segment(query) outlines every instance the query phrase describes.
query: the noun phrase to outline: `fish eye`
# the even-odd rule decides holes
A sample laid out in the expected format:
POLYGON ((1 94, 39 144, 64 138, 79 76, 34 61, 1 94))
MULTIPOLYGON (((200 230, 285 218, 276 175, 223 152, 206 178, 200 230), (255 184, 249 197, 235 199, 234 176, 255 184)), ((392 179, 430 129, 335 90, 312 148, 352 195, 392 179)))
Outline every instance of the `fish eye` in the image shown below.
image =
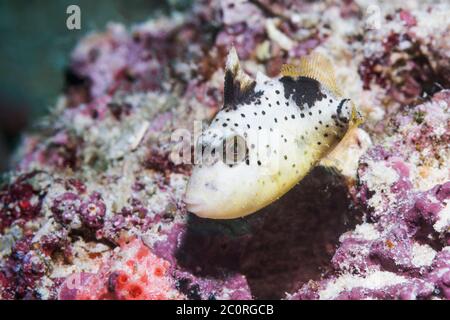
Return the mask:
POLYGON ((222 159, 225 164, 232 166, 244 161, 248 156, 248 149, 246 139, 240 135, 233 135, 223 140, 223 148, 222 159))

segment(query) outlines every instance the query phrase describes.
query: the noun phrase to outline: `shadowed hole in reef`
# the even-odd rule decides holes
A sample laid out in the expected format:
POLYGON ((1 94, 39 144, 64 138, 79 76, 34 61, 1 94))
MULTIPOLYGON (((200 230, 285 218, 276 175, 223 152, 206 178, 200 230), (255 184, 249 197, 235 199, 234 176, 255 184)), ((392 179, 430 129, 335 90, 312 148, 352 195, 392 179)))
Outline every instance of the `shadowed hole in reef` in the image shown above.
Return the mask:
POLYGON ((342 178, 318 166, 294 188, 277 201, 249 217, 231 220, 214 220, 197 218, 194 214, 189 216, 187 230, 175 256, 180 266, 199 276, 222 278, 228 273, 238 272, 246 276, 252 295, 258 299, 279 299, 284 297, 286 292, 293 292, 299 289, 301 285, 310 280, 318 280, 323 272, 328 271, 329 263, 337 245, 339 236, 356 225, 360 220, 361 215, 355 210, 351 209, 352 205, 347 193, 347 188, 342 178))

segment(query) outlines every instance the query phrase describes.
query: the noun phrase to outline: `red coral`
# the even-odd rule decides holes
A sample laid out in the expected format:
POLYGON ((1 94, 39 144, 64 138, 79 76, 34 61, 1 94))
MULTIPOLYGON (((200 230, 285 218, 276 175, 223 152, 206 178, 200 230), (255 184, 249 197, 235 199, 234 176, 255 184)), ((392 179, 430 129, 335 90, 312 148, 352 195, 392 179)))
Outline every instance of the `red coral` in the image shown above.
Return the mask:
POLYGON ((169 262, 154 255, 146 245, 139 239, 135 239, 128 243, 121 245, 120 250, 115 254, 107 259, 96 274, 77 273, 67 278, 60 289, 59 298, 64 299, 90 300, 105 299, 136 300, 158 300, 177 299, 182 298, 182 295, 176 291, 174 281, 168 274, 168 270, 170 266, 169 262))

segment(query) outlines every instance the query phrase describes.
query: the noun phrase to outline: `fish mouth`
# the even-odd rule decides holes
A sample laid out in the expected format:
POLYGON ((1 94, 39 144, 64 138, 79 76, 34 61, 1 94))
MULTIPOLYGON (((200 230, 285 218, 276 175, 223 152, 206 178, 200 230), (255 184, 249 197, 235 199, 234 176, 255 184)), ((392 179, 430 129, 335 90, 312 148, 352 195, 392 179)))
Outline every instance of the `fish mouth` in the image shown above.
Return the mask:
POLYGON ((203 212, 205 207, 204 202, 199 199, 195 199, 191 197, 185 197, 184 202, 185 202, 187 211, 192 213, 198 216, 202 217, 201 213, 203 212))
POLYGON ((198 199, 189 198, 185 198, 184 203, 185 201, 187 211, 195 215, 200 218, 211 219, 226 219, 226 214, 225 216, 221 215, 218 215, 205 201, 198 199))

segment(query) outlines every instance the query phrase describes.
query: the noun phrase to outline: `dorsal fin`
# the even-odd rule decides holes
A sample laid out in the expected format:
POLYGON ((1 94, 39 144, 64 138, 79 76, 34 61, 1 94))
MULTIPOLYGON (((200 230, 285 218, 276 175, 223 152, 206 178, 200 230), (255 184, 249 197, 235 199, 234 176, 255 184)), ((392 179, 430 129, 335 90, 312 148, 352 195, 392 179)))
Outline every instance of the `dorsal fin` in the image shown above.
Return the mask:
POLYGON ((319 53, 314 53, 312 54, 301 58, 298 65, 288 64, 283 65, 281 69, 281 74, 284 76, 288 76, 293 78, 300 77, 307 77, 315 80, 319 82, 334 94, 337 96, 342 96, 341 91, 336 81, 334 69, 330 60, 321 54, 319 53))
POLYGON ((271 81, 271 79, 266 75, 260 71, 257 71, 256 76, 256 83, 263 83, 271 81))
POLYGON ((253 92, 255 85, 255 81, 247 74, 243 71, 240 65, 238 56, 236 51, 234 47, 232 47, 227 57, 225 72, 224 95, 224 107, 232 106, 240 102, 253 92))

